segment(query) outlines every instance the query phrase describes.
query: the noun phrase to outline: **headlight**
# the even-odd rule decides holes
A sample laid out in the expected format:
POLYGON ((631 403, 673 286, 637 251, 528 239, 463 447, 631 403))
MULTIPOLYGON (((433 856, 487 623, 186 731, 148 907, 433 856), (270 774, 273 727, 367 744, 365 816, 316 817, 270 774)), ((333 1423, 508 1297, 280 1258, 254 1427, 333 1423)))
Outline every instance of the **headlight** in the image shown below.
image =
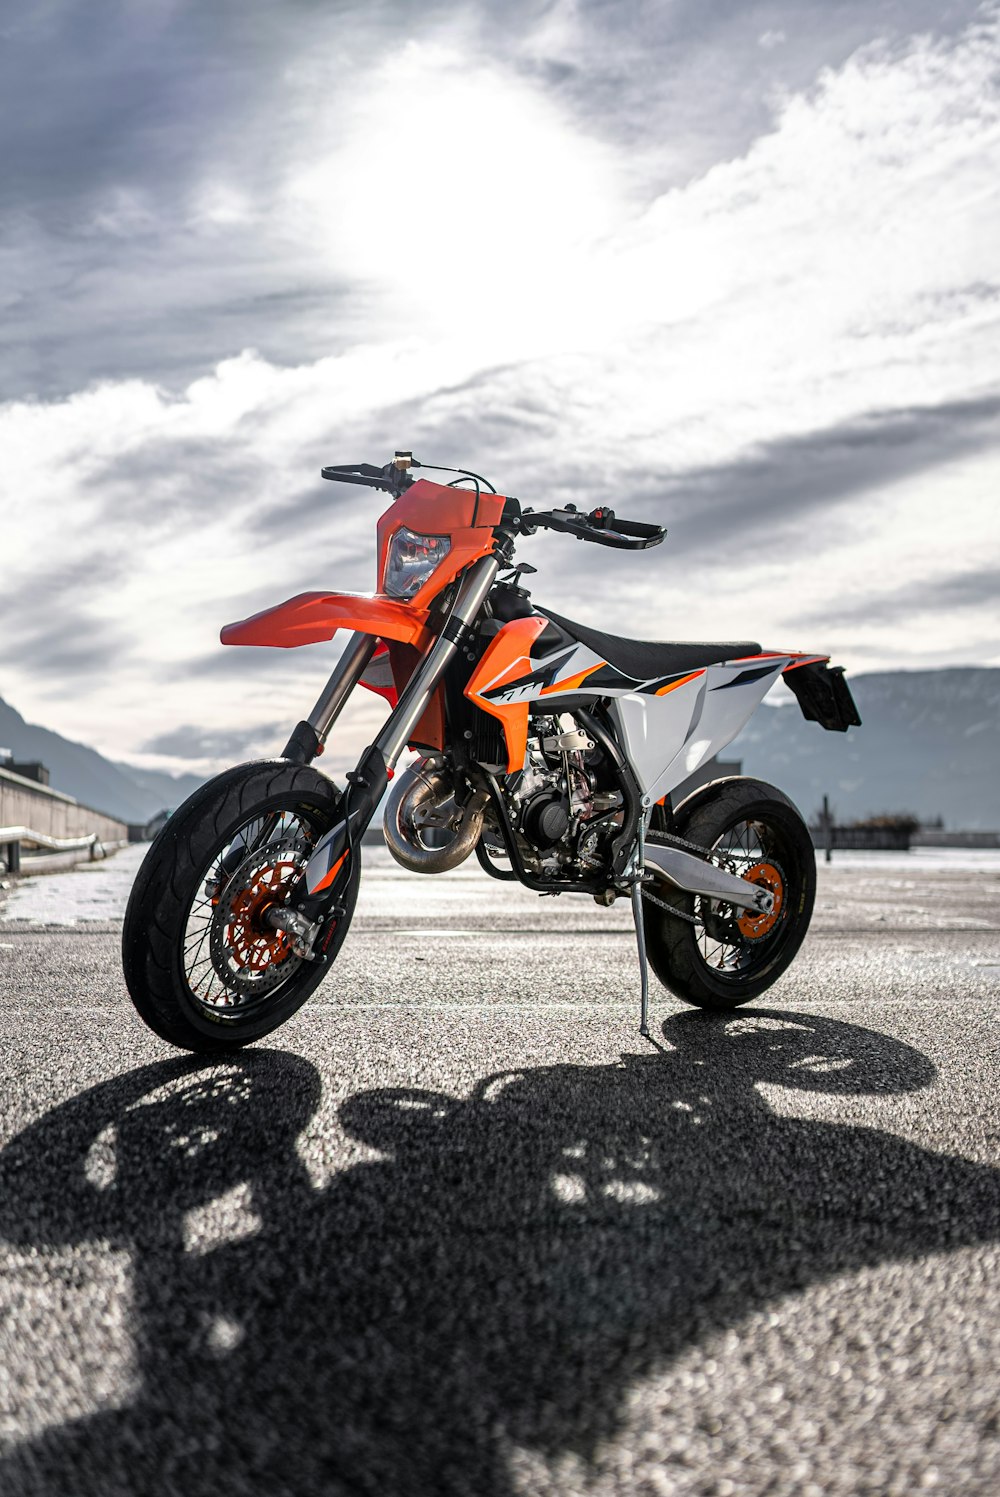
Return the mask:
POLYGON ((450 537, 417 534, 404 527, 394 532, 389 545, 384 582, 385 591, 392 596, 404 600, 412 598, 451 550, 450 537))

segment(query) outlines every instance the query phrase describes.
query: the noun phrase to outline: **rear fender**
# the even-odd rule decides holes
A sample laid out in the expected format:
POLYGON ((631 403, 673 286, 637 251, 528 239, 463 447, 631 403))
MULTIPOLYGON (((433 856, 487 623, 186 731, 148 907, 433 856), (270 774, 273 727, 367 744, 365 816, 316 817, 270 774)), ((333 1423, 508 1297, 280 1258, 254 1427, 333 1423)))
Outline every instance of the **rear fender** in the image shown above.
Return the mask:
POLYGON ((844 676, 844 667, 830 667, 827 656, 819 660, 814 659, 792 662, 783 673, 785 684, 793 691, 803 715, 807 720, 819 722, 824 728, 831 731, 846 732, 849 727, 861 725, 861 719, 844 676))
POLYGON ((760 789, 762 798, 778 800, 786 804, 801 815, 798 809, 787 795, 775 787, 747 776, 723 776, 698 787, 681 801, 673 810, 673 820, 669 830, 682 837, 694 814, 705 805, 714 801, 731 787, 752 784, 760 789))

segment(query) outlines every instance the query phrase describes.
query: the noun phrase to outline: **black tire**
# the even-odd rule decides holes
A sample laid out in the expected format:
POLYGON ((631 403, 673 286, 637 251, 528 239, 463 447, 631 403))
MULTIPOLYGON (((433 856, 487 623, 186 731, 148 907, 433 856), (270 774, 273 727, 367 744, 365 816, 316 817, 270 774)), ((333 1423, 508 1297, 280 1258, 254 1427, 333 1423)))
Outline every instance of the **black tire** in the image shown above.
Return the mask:
POLYGON ((317 987, 343 942, 353 913, 360 874, 359 847, 352 851, 349 879, 338 900, 342 907, 323 961, 303 961, 276 934, 252 923, 253 901, 293 879, 312 846, 340 817, 341 794, 329 779, 312 768, 277 760, 240 765, 203 785, 168 820, 147 853, 132 890, 123 926, 122 953, 126 985, 140 1016, 156 1034, 181 1048, 206 1053, 230 1050, 263 1037, 288 1019, 317 987), (220 860, 243 829, 249 829, 252 843, 236 854, 239 864, 220 874, 220 860), (204 892, 209 878, 221 879, 225 892, 213 899, 204 892))
POLYGON ((715 849, 715 861, 744 877, 753 870, 756 880, 780 891, 781 903, 775 917, 741 916, 730 907, 680 891, 658 881, 649 892, 699 923, 675 917, 647 898, 644 902, 646 948, 650 964, 663 985, 685 1002, 709 1009, 731 1009, 754 1000, 780 977, 798 952, 809 926, 816 889, 815 855, 809 833, 795 805, 780 791, 761 781, 740 777, 717 781, 678 809, 677 834, 698 846, 715 849))

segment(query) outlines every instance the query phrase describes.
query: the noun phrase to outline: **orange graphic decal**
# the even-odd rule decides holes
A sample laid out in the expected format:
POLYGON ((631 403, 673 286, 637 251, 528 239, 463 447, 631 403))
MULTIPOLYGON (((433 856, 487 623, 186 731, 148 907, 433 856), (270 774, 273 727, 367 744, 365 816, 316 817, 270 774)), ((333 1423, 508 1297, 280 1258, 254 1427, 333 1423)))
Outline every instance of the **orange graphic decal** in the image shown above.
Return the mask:
POLYGON ((705 674, 704 669, 691 673, 675 681, 670 682, 657 690, 655 694, 659 696, 665 695, 672 691, 705 674))
POLYGON ((331 886, 350 854, 346 851, 310 893, 315 894, 331 886))
POLYGON ((542 689, 540 695, 544 696, 552 694, 565 693, 579 687, 589 675, 605 667, 606 662, 601 661, 572 676, 566 678, 542 689))
POLYGON ((830 656, 802 655, 792 657, 791 663, 784 668, 782 673, 784 674, 807 664, 824 663, 829 662, 830 656))
POLYGON ((533 668, 530 657, 530 648, 549 623, 543 617, 530 617, 509 621, 491 642, 465 688, 465 695, 483 710, 499 719, 504 729, 508 756, 508 774, 523 768, 526 750, 529 709, 528 702, 506 704, 487 700, 481 693, 501 687, 531 674, 533 668))

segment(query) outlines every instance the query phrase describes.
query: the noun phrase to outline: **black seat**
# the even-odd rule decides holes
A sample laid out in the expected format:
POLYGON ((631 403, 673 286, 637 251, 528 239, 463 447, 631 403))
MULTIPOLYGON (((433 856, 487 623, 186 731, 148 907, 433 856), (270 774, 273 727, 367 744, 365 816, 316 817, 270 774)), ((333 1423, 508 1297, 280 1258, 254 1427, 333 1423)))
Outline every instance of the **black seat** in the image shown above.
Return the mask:
POLYGON ((648 642, 621 638, 562 617, 547 609, 538 610, 572 638, 586 645, 623 674, 638 681, 694 670, 722 662, 761 654, 760 644, 753 642, 717 642, 707 643, 685 642, 648 642))

